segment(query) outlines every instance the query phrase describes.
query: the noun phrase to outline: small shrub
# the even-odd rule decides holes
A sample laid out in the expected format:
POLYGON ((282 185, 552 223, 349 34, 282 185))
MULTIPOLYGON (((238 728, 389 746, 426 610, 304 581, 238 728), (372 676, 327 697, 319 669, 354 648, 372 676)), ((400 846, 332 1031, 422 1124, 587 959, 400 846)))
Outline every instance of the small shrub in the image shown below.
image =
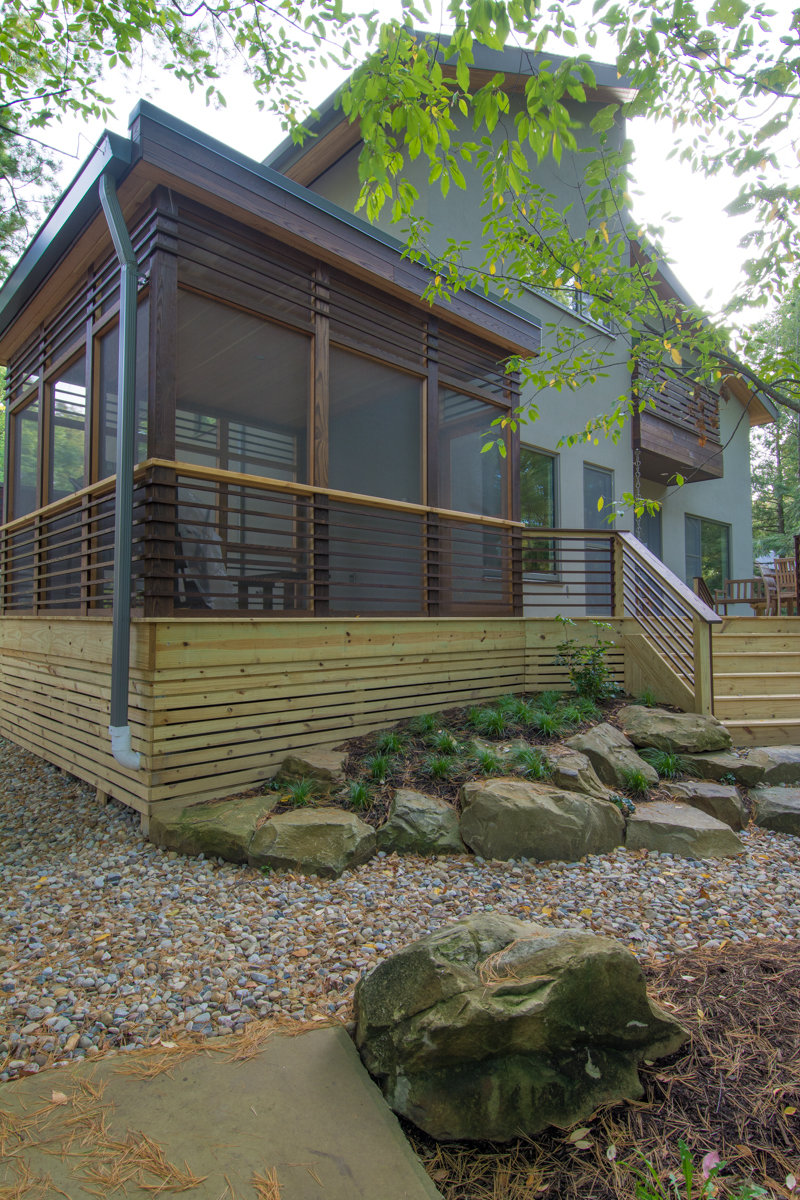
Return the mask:
POLYGON ((473 706, 468 709, 466 716, 467 724, 472 728, 478 730, 483 727, 485 709, 477 706, 473 706))
POLYGON ((391 754, 395 754, 401 751, 403 746, 403 740, 400 734, 395 730, 387 730, 379 734, 375 743, 376 750, 380 753, 391 754))
POLYGON ((648 797, 650 785, 647 777, 643 771, 639 768, 624 768, 621 773, 624 783, 625 789, 635 796, 648 797))
POLYGON ((564 723, 561 715, 557 712, 551 712, 542 710, 538 710, 531 715, 530 727, 545 737, 555 737, 561 734, 564 730, 564 723))
POLYGON ((365 757, 364 764, 371 778, 377 782, 382 783, 384 782, 391 768, 391 757, 386 753, 377 752, 365 757))
POLYGON ((636 704, 647 707, 658 707, 658 702, 653 691, 645 688, 636 698, 636 704))
POLYGON ((609 797, 610 802, 614 804, 625 815, 631 814, 636 811, 636 806, 630 798, 616 794, 611 794, 609 797))
POLYGON ((409 730, 414 734, 424 736, 434 732, 439 724, 439 718, 437 714, 427 713, 425 714, 420 714, 411 719, 408 726, 409 730))
POLYGON ((571 703, 563 706, 559 711, 559 715, 562 722, 566 725, 571 726, 575 726, 583 723, 585 719, 580 707, 575 703, 571 703))
POLYGON ((577 697, 574 701, 572 705, 576 710, 580 712, 582 721, 591 722, 600 720, 602 713, 594 701, 585 697, 577 697))
POLYGON ((562 693, 554 690, 548 690, 538 694, 535 699, 535 707, 539 710, 548 712, 552 712, 557 709, 563 698, 562 693))
POLYGON ((306 778, 293 781, 286 785, 284 789, 286 800, 296 807, 305 807, 312 803, 314 799, 314 784, 312 780, 306 778))
POLYGON ((545 780, 551 777, 551 769, 541 750, 532 747, 518 750, 514 756, 514 766, 527 777, 534 780, 545 780))
POLYGON ((432 754, 425 759, 423 765, 423 772, 432 778, 440 780, 448 779, 452 776, 455 766, 452 756, 439 754, 432 754))
POLYGON ((735 774, 730 773, 726 773, 720 777, 719 782, 728 785, 735 786, 737 782, 735 774))
POLYGON ((673 780, 679 778, 688 771, 689 765, 680 754, 655 748, 646 748, 640 751, 640 756, 656 770, 660 778, 673 780))
POLYGON ((367 785, 362 781, 351 781, 349 787, 347 797, 352 808, 357 811, 365 811, 370 807, 371 801, 367 785))
MULTIPOLYGON (((587 644, 579 643, 575 638, 566 638, 556 647, 557 655, 554 661, 556 665, 566 666, 572 686, 577 695, 598 702, 612 698, 619 692, 619 687, 613 679, 606 658, 608 651, 616 646, 613 641, 601 638, 601 632, 612 628, 607 622, 592 621, 595 631, 593 642, 587 644)), ((565 630, 568 625, 574 626, 574 621, 559 615, 557 619, 565 630)))
POLYGON ((457 741, 453 734, 448 731, 440 730, 428 737, 428 745, 441 756, 456 756, 459 752, 459 746, 457 741))
POLYGON ((535 710, 529 701, 517 697, 514 703, 508 710, 509 717, 516 723, 523 726, 528 725, 535 710))
POLYGON ((483 716, 480 728, 482 732, 492 736, 502 737, 509 732, 509 723, 506 714, 495 708, 488 708, 483 710, 483 716))
POLYGON ((497 709, 510 716, 513 716, 514 711, 519 702, 519 698, 513 694, 506 694, 498 699, 494 702, 497 709))
POLYGON ((500 773, 504 767, 501 758, 494 750, 485 748, 477 748, 475 752, 474 756, 477 767, 483 775, 492 775, 500 773))

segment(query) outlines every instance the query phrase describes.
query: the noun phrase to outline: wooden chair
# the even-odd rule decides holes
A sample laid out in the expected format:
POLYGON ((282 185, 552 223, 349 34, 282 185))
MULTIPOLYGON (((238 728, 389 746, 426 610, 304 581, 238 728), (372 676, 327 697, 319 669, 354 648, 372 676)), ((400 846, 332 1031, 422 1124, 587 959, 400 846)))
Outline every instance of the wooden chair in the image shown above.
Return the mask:
POLYGON ((797 582, 794 558, 775 558, 775 572, 776 602, 777 615, 781 614, 782 605, 786 604, 786 615, 797 615, 797 582))

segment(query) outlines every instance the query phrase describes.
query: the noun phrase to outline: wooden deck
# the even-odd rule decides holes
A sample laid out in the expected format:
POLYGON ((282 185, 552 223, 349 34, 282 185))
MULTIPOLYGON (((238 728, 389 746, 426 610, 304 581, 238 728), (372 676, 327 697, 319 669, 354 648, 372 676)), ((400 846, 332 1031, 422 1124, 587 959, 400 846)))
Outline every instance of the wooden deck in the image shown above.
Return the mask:
POLYGON ((800 617, 726 617, 721 625, 715 627, 713 643, 715 714, 729 726, 735 745, 759 745, 800 744, 800 617))
MULTIPOLYGON (((6 617, 0 620, 0 733, 147 816, 155 805, 170 798, 205 799, 236 793, 269 777, 287 751, 334 744, 414 714, 488 699, 511 691, 530 692, 566 686, 565 668, 554 666, 555 647, 565 634, 556 621, 531 618, 369 618, 303 619, 249 618, 205 620, 144 618, 133 621, 130 696, 133 747, 143 755, 139 772, 123 770, 111 756, 107 731, 112 624, 106 617, 51 617, 6 617)), ((611 620, 616 648, 609 656, 615 677, 629 693, 650 687, 663 699, 691 707, 692 694, 649 643, 633 617, 611 620)), ((575 636, 594 634, 590 621, 578 619, 575 636)))

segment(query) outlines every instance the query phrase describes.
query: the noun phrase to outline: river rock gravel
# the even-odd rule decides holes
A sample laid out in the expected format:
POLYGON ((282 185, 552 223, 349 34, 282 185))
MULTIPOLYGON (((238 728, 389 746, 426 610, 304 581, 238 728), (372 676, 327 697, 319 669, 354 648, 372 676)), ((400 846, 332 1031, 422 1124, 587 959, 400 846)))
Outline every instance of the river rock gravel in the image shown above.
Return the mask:
POLYGON ((574 863, 493 862, 465 856, 434 859, 382 855, 332 881, 285 872, 268 872, 161 851, 142 838, 137 815, 115 803, 100 808, 93 789, 0 739, 0 1082, 62 1062, 181 1036, 201 1037, 240 1030, 253 1019, 279 1016, 307 1020, 316 1016, 348 1018, 356 979, 397 948, 449 921, 477 912, 496 911, 554 926, 583 928, 617 937, 644 961, 692 948, 763 938, 800 937, 800 840, 750 826, 742 835, 747 852, 739 858, 696 863, 656 853, 616 851, 574 863))

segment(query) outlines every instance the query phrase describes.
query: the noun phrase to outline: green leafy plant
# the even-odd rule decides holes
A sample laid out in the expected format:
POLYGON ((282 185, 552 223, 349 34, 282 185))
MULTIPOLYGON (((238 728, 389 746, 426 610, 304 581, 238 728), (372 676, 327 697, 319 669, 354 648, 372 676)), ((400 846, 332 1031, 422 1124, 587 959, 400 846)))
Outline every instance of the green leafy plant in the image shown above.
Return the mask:
POLYGON ((502 737, 509 732, 509 722, 506 714, 495 708, 489 708, 482 710, 483 715, 480 726, 481 731, 492 736, 502 737))
POLYGON ((368 787, 364 781, 350 781, 347 797, 352 808, 357 811, 365 811, 370 807, 371 801, 368 787))
POLYGON ((424 714, 420 714, 411 719, 408 725, 409 731, 414 734, 424 736, 429 734, 435 731, 439 723, 439 718, 437 714, 428 713, 424 714))
POLYGON ((392 761, 389 754, 378 752, 365 757, 364 764, 371 778, 380 783, 384 782, 391 769, 392 761))
POLYGON ((625 815, 631 814, 636 811, 636 806, 630 798, 613 793, 608 796, 610 801, 625 815))
POLYGON ((559 711, 559 715, 561 720, 565 725, 574 726, 581 724, 585 719, 580 707, 574 703, 570 703, 563 706, 559 711))
POLYGON ((640 797, 648 797, 650 785, 647 775, 639 768, 634 767, 632 768, 624 768, 621 773, 625 789, 633 795, 640 797))
MULTIPOLYGON (((616 646, 612 640, 601 637, 601 633, 612 628, 607 622, 592 621, 595 631, 593 641, 584 644, 573 638, 566 638, 556 646, 557 655, 554 661, 556 665, 566 666, 572 687, 578 696, 586 698, 596 703, 613 698, 620 690, 612 676, 607 660, 607 653, 616 646)), ((567 626, 574 626, 575 622, 563 616, 556 616, 565 633, 567 626)))
POLYGON ((530 727, 545 737, 555 737, 563 733, 565 724, 560 713, 540 710, 533 713, 529 723, 530 727))
POLYGON ((647 707, 657 707, 658 702, 654 693, 648 689, 644 689, 636 698, 636 704, 647 707))
POLYGON ((453 734, 445 730, 440 730, 429 736, 428 741, 429 746, 440 755, 445 756, 456 756, 459 752, 459 745, 453 734))
MULTIPOLYGON (((636 1182, 636 1200, 710 1200, 718 1194, 715 1179, 726 1164, 715 1150, 704 1155, 699 1168, 695 1166, 691 1152, 683 1140, 679 1138, 680 1167, 678 1172, 671 1172, 665 1185, 660 1178, 652 1163, 643 1154, 638 1153, 643 1167, 629 1166, 636 1182)), ((731 1200, 756 1200, 760 1197, 766 1197, 770 1194, 758 1185, 742 1182, 734 1192, 727 1192, 731 1200)))
POLYGON ((507 694, 494 701, 495 705, 500 711, 513 717, 515 709, 519 703, 519 698, 513 694, 507 694))
POLYGON ((737 782, 736 777, 733 773, 726 773, 721 776, 719 782, 725 784, 732 786, 735 786, 737 782))
POLYGON ((486 748, 477 748, 474 753, 475 762, 483 775, 492 775, 500 773, 504 767, 501 758, 494 750, 486 748))
POLYGON ((563 698, 562 693, 554 690, 548 690, 538 694, 535 699, 535 708, 542 711, 552 712, 557 709, 563 698))
POLYGON ((689 770, 689 765, 683 757, 676 752, 662 750, 652 747, 640 750, 640 756, 656 770, 660 778, 673 780, 679 778, 689 770))
POLYGON ((314 782, 307 778, 295 780, 285 785, 284 791, 287 801, 291 803, 296 807, 305 807, 312 803, 314 799, 314 782))
POLYGON ((395 730, 387 730, 379 734, 375 743, 376 750, 380 753, 386 753, 395 754, 401 751, 403 747, 403 740, 400 734, 395 730))
POLYGON ((535 780, 545 780, 551 777, 552 772, 548 762, 541 750, 531 747, 519 749, 514 756, 514 762, 515 768, 529 778, 535 780))
POLYGON ((468 709, 466 716, 466 723, 472 728, 478 730, 483 727, 484 715, 485 709, 477 706, 473 706, 468 709))
POLYGON ((524 726, 528 724, 535 710, 529 701, 522 698, 516 698, 513 705, 509 707, 508 714, 512 720, 516 723, 524 726))
POLYGON ((450 779, 456 766, 451 755, 431 754, 423 762, 423 772, 432 778, 440 780, 450 779))
POLYGON ((582 721, 590 722, 599 720, 602 715, 601 711, 592 699, 585 697, 578 697, 572 702, 572 706, 581 714, 582 721))

